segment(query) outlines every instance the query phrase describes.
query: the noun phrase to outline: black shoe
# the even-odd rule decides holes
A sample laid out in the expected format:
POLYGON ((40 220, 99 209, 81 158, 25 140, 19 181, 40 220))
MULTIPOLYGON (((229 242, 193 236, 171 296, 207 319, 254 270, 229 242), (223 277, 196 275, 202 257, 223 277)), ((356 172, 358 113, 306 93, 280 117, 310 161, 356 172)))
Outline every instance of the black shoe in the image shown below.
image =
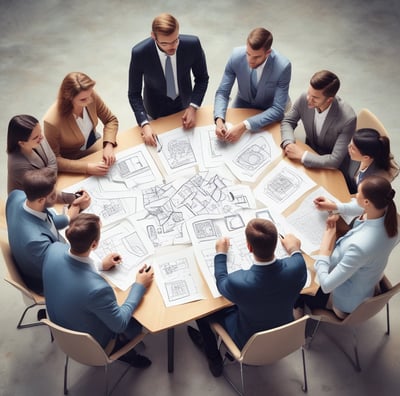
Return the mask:
POLYGON ((204 342, 201 333, 196 329, 191 326, 187 326, 187 331, 190 338, 196 347, 197 347, 202 351, 204 352, 204 342))
POLYGON ((211 372, 214 377, 219 377, 222 375, 223 369, 223 361, 220 355, 213 359, 208 358, 208 362, 209 368, 211 372))
POLYGON ((131 365, 132 367, 144 369, 149 367, 152 363, 151 360, 144 356, 136 353, 134 350, 127 352, 126 354, 121 356, 118 360, 125 362, 131 365))
POLYGON ((47 316, 46 309, 39 309, 37 313, 37 320, 40 321, 43 319, 47 318, 47 316))

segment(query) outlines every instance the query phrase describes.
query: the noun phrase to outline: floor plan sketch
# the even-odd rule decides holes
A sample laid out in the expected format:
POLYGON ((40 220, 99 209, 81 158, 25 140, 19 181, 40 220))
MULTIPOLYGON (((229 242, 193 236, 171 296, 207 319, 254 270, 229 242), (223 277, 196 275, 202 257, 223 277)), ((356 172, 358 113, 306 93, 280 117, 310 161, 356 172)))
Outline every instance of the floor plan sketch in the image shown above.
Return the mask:
POLYGON ((327 212, 317 210, 313 202, 316 197, 323 196, 333 201, 338 201, 325 189, 320 186, 317 190, 313 191, 305 197, 300 206, 291 214, 287 218, 288 221, 296 231, 296 235, 302 240, 302 250, 310 255, 319 249, 326 226, 326 220, 328 216, 327 212))
POLYGON ((189 302, 205 298, 201 291, 201 284, 198 270, 191 248, 181 250, 177 254, 163 255, 156 258, 153 263, 155 274, 155 279, 166 306, 172 306, 189 302))
POLYGON ((288 164, 287 162, 282 161, 270 171, 258 185, 254 191, 256 197, 268 207, 272 207, 280 213, 286 209, 305 193, 317 184, 303 172, 297 168, 288 164))
POLYGON ((101 181, 102 178, 92 176, 70 187, 65 191, 74 192, 84 189, 88 192, 91 198, 90 206, 84 211, 88 213, 94 213, 100 217, 103 225, 107 225, 127 217, 135 213, 137 209, 137 199, 136 194, 131 190, 117 191, 104 191, 101 181))
MULTIPOLYGON (((215 133, 215 124, 199 127, 194 128, 194 139, 195 145, 202 148, 201 153, 202 159, 202 163, 203 167, 208 168, 218 166, 223 164, 226 160, 227 155, 226 154, 228 151, 233 149, 233 145, 229 143, 222 141, 218 139, 215 133)), ((230 124, 225 125, 229 128, 232 125, 230 124)))
POLYGON ((250 134, 250 138, 245 146, 239 147, 226 163, 232 172, 239 180, 244 181, 254 182, 267 166, 273 161, 281 155, 281 151, 276 145, 272 136, 267 132, 260 133, 254 133, 250 134))
POLYGON ((117 161, 112 167, 108 176, 113 182, 124 183, 129 187, 141 186, 146 183, 159 182, 162 180, 161 174, 144 144, 140 145, 117 154, 117 161))
POLYGON ((221 176, 212 170, 198 173, 187 179, 181 178, 169 183, 157 185, 141 190, 143 200, 142 205, 145 213, 139 215, 138 220, 146 231, 148 236, 152 241, 155 247, 179 243, 189 243, 186 228, 187 221, 202 215, 226 215, 231 228, 237 227, 237 221, 235 214, 240 210, 255 206, 255 200, 248 186, 234 185, 232 181, 221 176))
POLYGON ((149 256, 154 253, 154 249, 151 243, 145 236, 140 227, 136 223, 135 225, 129 220, 126 219, 114 224, 103 228, 99 246, 93 253, 97 260, 102 260, 108 253, 117 253, 122 257, 122 262, 113 269, 109 271, 105 271, 101 274, 111 280, 111 282, 124 291, 134 282, 138 269, 149 256))
POLYGON ((194 150, 192 146, 192 136, 193 132, 189 131, 185 131, 181 127, 158 136, 162 149, 158 154, 161 162, 167 174, 175 173, 177 172, 197 165, 197 158, 194 150))

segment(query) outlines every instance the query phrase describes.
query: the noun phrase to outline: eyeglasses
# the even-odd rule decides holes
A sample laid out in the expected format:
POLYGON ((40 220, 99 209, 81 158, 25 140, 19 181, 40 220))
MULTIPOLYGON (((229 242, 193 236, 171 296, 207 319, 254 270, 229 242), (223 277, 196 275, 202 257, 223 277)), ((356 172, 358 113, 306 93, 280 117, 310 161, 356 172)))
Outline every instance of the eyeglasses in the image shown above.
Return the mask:
POLYGON ((170 42, 161 42, 156 39, 157 42, 161 47, 174 46, 179 43, 179 35, 176 39, 170 42))

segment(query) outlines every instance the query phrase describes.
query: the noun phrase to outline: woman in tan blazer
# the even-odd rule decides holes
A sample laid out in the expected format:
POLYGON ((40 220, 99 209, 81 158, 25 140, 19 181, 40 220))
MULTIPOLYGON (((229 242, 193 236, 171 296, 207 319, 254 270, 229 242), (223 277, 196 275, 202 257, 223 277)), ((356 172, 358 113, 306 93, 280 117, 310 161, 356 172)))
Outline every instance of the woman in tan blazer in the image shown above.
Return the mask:
POLYGON ((60 87, 57 100, 49 109, 44 117, 44 131, 46 138, 57 158, 58 170, 62 172, 83 173, 100 176, 107 174, 110 167, 115 161, 114 147, 117 145, 116 138, 118 127, 118 120, 94 90, 95 81, 85 74, 80 72, 72 72, 65 77, 60 87), (99 162, 89 162, 85 157, 90 154, 103 149, 103 160, 99 162), (103 124, 103 140, 100 135, 96 130, 99 118, 103 124))

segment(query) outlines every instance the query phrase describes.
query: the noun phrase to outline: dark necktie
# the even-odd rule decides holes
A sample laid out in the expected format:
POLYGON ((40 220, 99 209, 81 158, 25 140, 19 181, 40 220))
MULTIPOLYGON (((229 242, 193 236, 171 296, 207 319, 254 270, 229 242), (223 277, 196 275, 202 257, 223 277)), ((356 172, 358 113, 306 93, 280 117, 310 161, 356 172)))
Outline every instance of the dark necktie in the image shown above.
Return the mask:
POLYGON ((175 100, 176 96, 177 96, 175 88, 175 84, 172 66, 170 56, 167 56, 166 60, 165 69, 165 74, 167 90, 167 96, 171 98, 173 100, 175 100))
POLYGON ((252 69, 250 75, 250 81, 251 91, 253 98, 255 98, 257 91, 257 74, 256 69, 252 69))

